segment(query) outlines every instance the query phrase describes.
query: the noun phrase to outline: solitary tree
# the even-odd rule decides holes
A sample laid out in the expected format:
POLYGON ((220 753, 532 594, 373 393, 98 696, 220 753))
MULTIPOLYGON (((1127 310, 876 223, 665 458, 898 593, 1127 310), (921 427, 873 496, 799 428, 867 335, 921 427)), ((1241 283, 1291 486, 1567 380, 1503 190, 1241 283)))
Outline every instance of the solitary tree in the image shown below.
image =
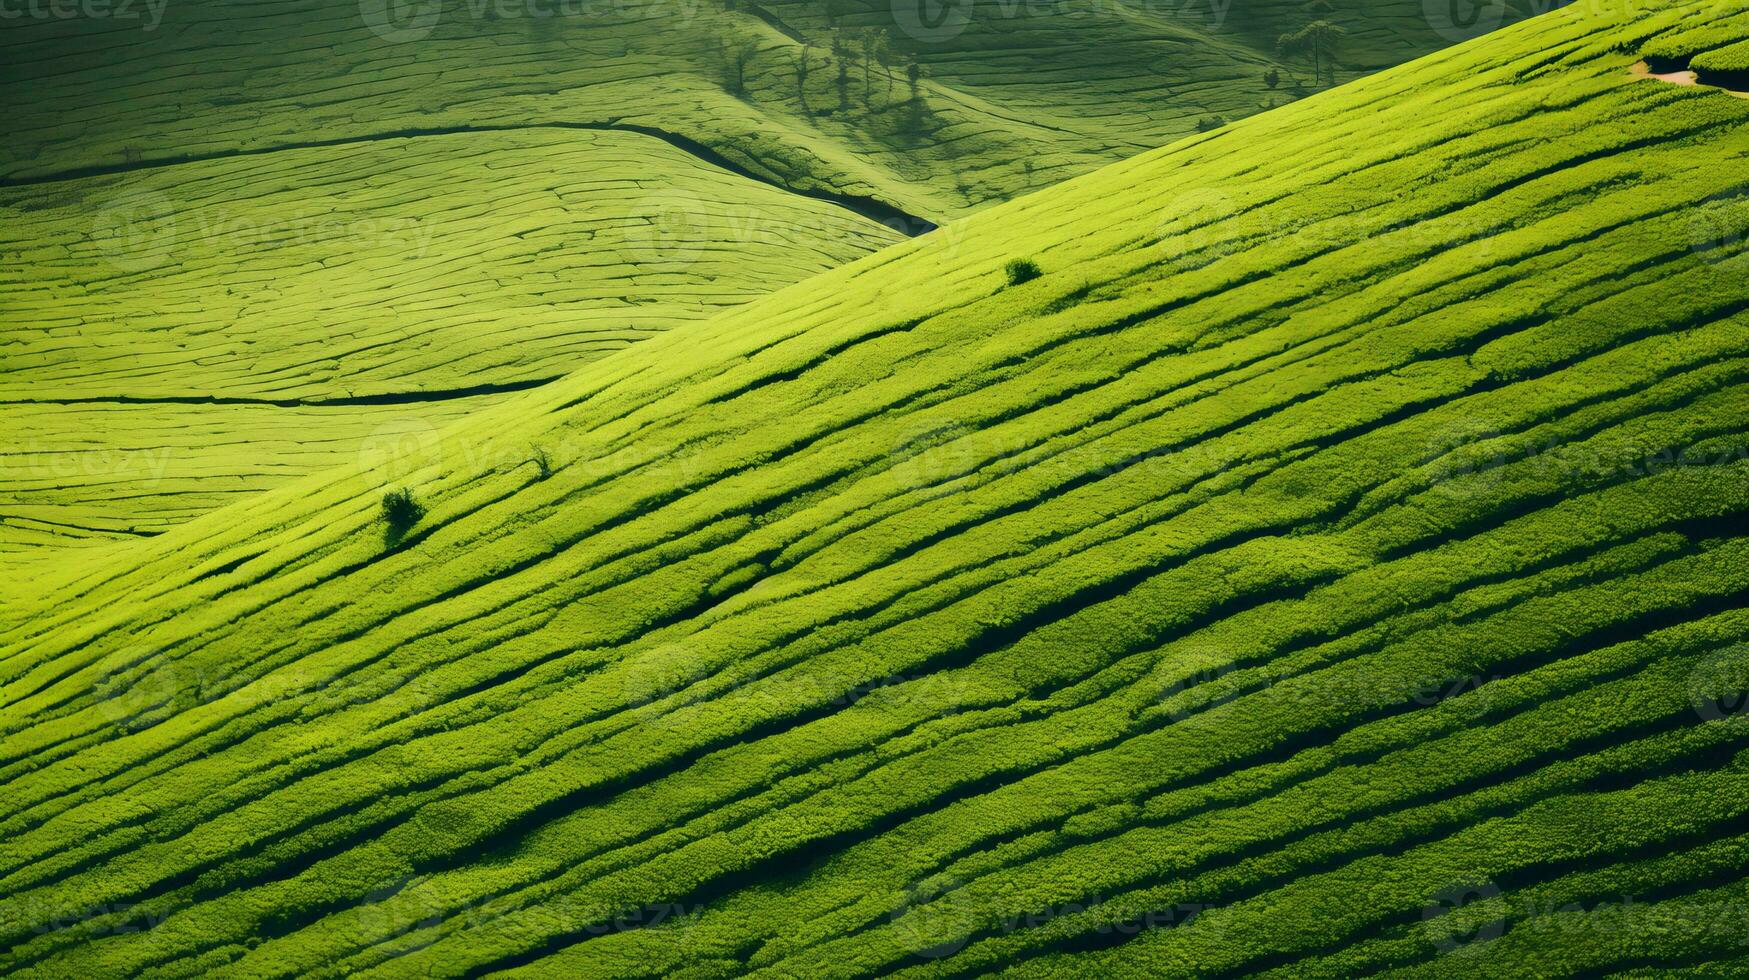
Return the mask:
POLYGON ((1327 58, 1329 65, 1329 76, 1333 85, 1335 78, 1335 54, 1346 31, 1339 26, 1325 20, 1316 20, 1292 34, 1283 34, 1278 41, 1278 48, 1283 56, 1309 55, 1314 74, 1314 83, 1318 83, 1327 58))
POLYGON ((897 54, 892 44, 891 34, 887 31, 881 31, 878 36, 875 51, 875 57, 882 69, 886 80, 886 98, 889 105, 892 101, 892 93, 894 69, 897 58, 897 54))
POLYGON ((811 117, 811 109, 807 100, 807 93, 806 88, 811 66, 811 47, 804 43, 795 55, 795 71, 798 99, 805 116, 811 117))
POLYGON ((746 89, 746 67, 758 53, 758 44, 751 40, 736 41, 724 39, 721 44, 721 51, 725 69, 725 86, 730 93, 737 96, 742 95, 746 89))
POLYGON ((864 99, 866 104, 872 100, 872 71, 877 59, 878 40, 879 36, 878 32, 871 27, 860 30, 858 39, 860 43, 865 89, 864 99))
POLYGON ((850 61, 852 57, 851 46, 843 30, 833 30, 831 39, 833 56, 837 64, 836 84, 839 92, 839 112, 847 111, 849 107, 848 94, 850 61))

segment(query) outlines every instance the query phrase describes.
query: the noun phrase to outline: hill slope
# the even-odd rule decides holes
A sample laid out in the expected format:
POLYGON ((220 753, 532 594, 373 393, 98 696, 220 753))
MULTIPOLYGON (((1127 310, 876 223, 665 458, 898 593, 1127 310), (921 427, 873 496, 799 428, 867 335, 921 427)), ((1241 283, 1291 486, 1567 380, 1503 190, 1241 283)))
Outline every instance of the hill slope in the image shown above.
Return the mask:
MULTIPOLYGON (((0 320, 0 425, 19 434, 0 483, 0 555, 30 559, 42 545, 155 533, 241 495, 353 459, 387 435, 439 425, 493 402, 493 393, 557 376, 641 336, 808 277, 978 205, 1042 186, 1192 132, 1200 121, 1255 112, 1310 81, 1305 65, 1277 65, 1273 38, 1309 17, 1291 3, 1116 5, 1077 9, 1003 3, 953 9, 938 23, 901 4, 576 3, 571 0, 174 4, 135 0, 71 18, 19 15, 0 34, 0 78, 15 97, 0 155, 0 320), (860 33, 876 28, 893 38, 884 65, 863 57, 860 33), (750 58, 732 85, 725 46, 750 58), (1263 78, 1273 66, 1289 77, 1272 91, 1263 78), (390 395, 403 411, 358 403, 390 395), (834 52, 836 36, 860 53, 834 52)), ((1335 16, 1351 29, 1337 77, 1402 60, 1445 42, 1410 1, 1393 0, 1335 16)))
POLYGON ((1700 3, 1630 20, 1566 10, 988 211, 731 311, 669 331, 453 426, 387 470, 314 475, 109 555, 72 561, 1 626, 0 965, 19 976, 536 975, 1113 975, 1589 974, 1640 967, 1742 968, 1741 934, 1719 920, 1746 900, 1749 723, 1741 713, 1749 635, 1749 330, 1742 100, 1630 75, 1645 46, 1741 29, 1730 13, 1700 3), (382 493, 404 487, 425 510, 405 527, 384 525, 382 493), (1008 287, 1002 266, 1033 259, 1043 276, 1008 287))
POLYGON ((903 238, 865 216, 733 174, 653 137, 634 132, 526 131, 425 136, 171 166, 13 192, 33 203, 0 231, 0 251, 22 258, 0 277, 0 304, 10 324, 0 385, 0 424, 21 436, 0 479, 0 548, 35 545, 43 532, 154 532, 292 476, 351 462, 374 441, 433 428, 675 323, 695 319, 903 238))

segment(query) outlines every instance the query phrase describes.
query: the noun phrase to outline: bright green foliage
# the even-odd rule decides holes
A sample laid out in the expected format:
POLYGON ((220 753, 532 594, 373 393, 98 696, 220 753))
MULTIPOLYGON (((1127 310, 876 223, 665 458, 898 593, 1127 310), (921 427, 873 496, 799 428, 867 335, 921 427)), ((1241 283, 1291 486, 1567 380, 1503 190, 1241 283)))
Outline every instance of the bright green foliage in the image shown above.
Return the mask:
POLYGON ((1749 73, 1749 41, 1740 41, 1712 50, 1701 52, 1692 59, 1691 65, 1702 72, 1726 72, 1749 73))
MULTIPOLYGON (((0 380, 0 430, 20 434, 17 460, 0 471, 0 576, 29 575, 34 559, 56 560, 54 545, 152 535, 237 498, 323 468, 356 463, 494 403, 502 389, 540 383, 649 334, 799 281, 979 205, 1045 186, 1187 134, 1210 109, 1235 118, 1263 108, 1261 74, 1277 65, 1263 39, 1304 19, 1296 0, 1233 4, 996 5, 938 24, 926 5, 799 0, 725 5, 679 0, 319 0, 288 11, 271 4, 128 1, 89 4, 115 16, 59 16, 73 6, 31 2, 0 36, 0 74, 10 95, 6 139, 0 142, 0 316, 9 330, 0 380), (358 401, 397 396, 398 411, 358 401), (836 50, 834 65, 806 53, 836 50)), ((1417 0, 1392 0, 1350 15, 1341 77, 1397 63, 1448 41, 1419 23, 1417 0)))
POLYGON ((0 427, 17 436, 14 461, 0 472, 0 551, 32 551, 64 534, 154 533, 249 493, 337 464, 368 468, 463 416, 674 324, 706 316, 904 238, 869 218, 731 173, 651 136, 633 133, 538 130, 420 137, 203 162, 0 191, 20 211, 0 225, 0 250, 29 256, 0 279, 8 346, 0 383, 0 427))
POLYGON ((1740 970, 1749 820, 1749 227, 1741 153, 1749 101, 1631 76, 1646 42, 1724 16, 1699 2, 1644 16, 1572 7, 980 213, 722 314, 679 326, 439 430, 383 472, 323 471, 124 548, 85 550, 0 614, 0 969, 22 976, 966 976, 989 971, 1067 977, 1609 974, 1624 969, 1740 970), (380 498, 390 487, 415 487, 426 512, 394 549, 382 547, 380 498), (1009 289, 1004 264, 1027 255, 1051 275, 1009 289))

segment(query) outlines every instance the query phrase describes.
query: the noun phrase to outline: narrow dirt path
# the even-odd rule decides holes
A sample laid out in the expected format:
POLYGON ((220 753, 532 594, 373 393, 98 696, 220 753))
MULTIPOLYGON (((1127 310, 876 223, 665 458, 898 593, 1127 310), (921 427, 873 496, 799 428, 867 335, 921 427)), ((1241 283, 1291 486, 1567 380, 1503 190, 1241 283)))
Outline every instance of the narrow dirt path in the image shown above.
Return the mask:
POLYGON ((1695 70, 1687 69, 1664 73, 1653 72, 1647 62, 1643 60, 1634 64, 1630 69, 1630 73, 1638 78, 1649 79, 1687 87, 1699 87, 1710 88, 1741 99, 1749 99, 1749 92, 1738 91, 1716 85, 1703 83, 1695 70))

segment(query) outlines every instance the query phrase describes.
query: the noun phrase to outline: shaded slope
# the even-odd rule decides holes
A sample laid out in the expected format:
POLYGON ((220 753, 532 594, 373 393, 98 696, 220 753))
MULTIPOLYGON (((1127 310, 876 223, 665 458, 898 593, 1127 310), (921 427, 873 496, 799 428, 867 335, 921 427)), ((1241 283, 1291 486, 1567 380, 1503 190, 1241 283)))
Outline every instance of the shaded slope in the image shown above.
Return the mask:
MULTIPOLYGON (((686 136, 785 186, 867 196, 929 218, 1036 188, 1190 131, 1202 117, 1248 115, 1289 93, 1268 91, 1261 77, 1273 65, 1310 83, 1308 66, 1279 63, 1274 41, 1311 16, 1292 0, 1228 3, 1052 5, 984 2, 932 10, 900 3, 775 2, 749 7, 664 0, 603 4, 444 0, 407 4, 331 2, 315 4, 167 5, 156 27, 142 20, 21 18, 5 38, 4 79, 23 93, 2 178, 16 180, 64 171, 397 130, 555 122, 646 126, 686 136), (855 47, 864 28, 891 34, 894 71, 856 61, 841 94, 830 48, 840 28, 855 47), (753 44, 741 92, 732 94, 724 42, 753 44), (800 86, 793 67, 805 45, 816 71, 800 86), (925 75, 915 92, 902 75, 913 61, 925 75)), ((1387 0, 1329 14, 1348 29, 1340 74, 1387 66, 1450 42, 1458 33, 1408 0, 1387 0)))
MULTIPOLYGON (((8 271, 0 289, 0 402, 84 398, 323 398, 512 384, 553 376, 667 326, 810 276, 976 206, 1048 184, 1290 97, 1307 66, 1277 65, 1273 39, 1309 17, 1294 3, 1064 7, 986 2, 941 25, 902 4, 577 3, 572 0, 167 4, 147 0, 69 19, 23 11, 0 36, 0 79, 15 96, 0 154, 0 250, 8 271), (831 40, 836 29, 860 51, 859 31, 887 31, 894 53, 882 67, 857 54, 840 82, 831 40), (724 45, 751 51, 744 79, 730 85, 724 45), (1262 79, 1274 67, 1289 79, 1273 90, 1262 79)), ((226 500, 347 459, 380 419, 213 411, 208 440, 180 428, 185 412, 45 413, 0 407, 0 423, 22 436, 7 455, 26 459, 0 486, 0 547, 23 559, 60 537, 163 529, 226 500), (168 454, 166 475, 148 484, 112 462, 168 454), (299 449, 286 449, 283 431, 330 425, 299 449)), ((1413 1, 1395 0, 1333 15, 1351 30, 1339 77, 1408 58, 1446 42, 1413 1)))
POLYGON ((323 473, 58 574, 49 593, 8 611, 0 642, 2 964, 20 975, 855 975, 1216 975, 1544 969, 1556 975, 1727 961, 1742 951, 1699 912, 1743 901, 1746 725, 1740 715, 1749 621, 1749 283, 1743 275, 1743 101, 1632 78, 1644 41, 1676 23, 1720 18, 1702 4, 1627 22, 1563 12, 998 208, 713 318, 665 333, 449 428, 386 471, 323 473), (427 511, 405 536, 385 542, 378 499, 410 486, 427 511), (1629 929, 1560 931, 1558 920, 1630 895, 1629 929), (1002 263, 1032 257, 1044 277, 1005 289, 1002 263))
MULTIPOLYGON (((16 437, 0 486, 0 550, 41 540, 16 520, 102 529, 161 528, 292 476, 350 461, 386 420, 382 413, 332 410, 372 400, 436 401, 446 392, 524 388, 678 322, 698 318, 863 254, 902 237, 863 215, 749 180, 645 134, 535 130, 390 138, 345 147, 313 147, 0 190, 0 201, 12 209, 0 238, 0 252, 13 257, 0 277, 0 313, 7 321, 0 378, 0 424, 16 437), (329 406, 278 414, 232 405, 329 406), (216 402, 202 413, 164 408, 162 402, 216 402)), ((493 402, 484 398, 416 409, 413 416, 435 426, 493 402)))

